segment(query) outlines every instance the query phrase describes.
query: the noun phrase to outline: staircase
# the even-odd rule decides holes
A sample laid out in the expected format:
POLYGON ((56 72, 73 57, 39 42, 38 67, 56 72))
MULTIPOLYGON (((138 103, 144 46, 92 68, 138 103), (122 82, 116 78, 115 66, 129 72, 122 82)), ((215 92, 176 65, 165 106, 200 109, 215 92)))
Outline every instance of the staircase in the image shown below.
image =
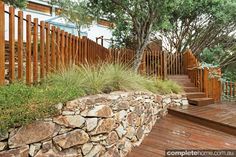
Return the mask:
POLYGON ((169 75, 168 78, 173 81, 177 83, 183 87, 183 89, 185 92, 188 99, 189 104, 197 106, 203 106, 211 104, 214 104, 214 99, 212 98, 207 98, 204 92, 199 92, 199 89, 196 87, 195 87, 194 83, 192 83, 188 76, 189 75, 169 75))

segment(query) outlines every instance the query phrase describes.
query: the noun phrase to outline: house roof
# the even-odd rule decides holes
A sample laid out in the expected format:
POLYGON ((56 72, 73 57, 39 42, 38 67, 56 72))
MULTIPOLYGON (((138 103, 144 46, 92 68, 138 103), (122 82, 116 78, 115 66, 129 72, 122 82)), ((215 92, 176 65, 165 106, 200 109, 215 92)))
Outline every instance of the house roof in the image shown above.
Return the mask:
POLYGON ((54 16, 56 17, 53 17, 49 19, 48 19, 44 21, 50 23, 54 25, 67 27, 70 28, 76 28, 75 24, 69 22, 69 23, 65 21, 65 19, 64 18, 59 16, 54 16))

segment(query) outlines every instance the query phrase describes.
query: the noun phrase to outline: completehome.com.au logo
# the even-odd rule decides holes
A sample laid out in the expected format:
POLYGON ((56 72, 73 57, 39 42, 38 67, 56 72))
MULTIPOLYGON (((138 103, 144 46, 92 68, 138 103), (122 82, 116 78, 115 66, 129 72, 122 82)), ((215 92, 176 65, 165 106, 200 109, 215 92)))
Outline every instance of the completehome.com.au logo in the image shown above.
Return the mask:
POLYGON ((166 150, 165 152, 165 156, 168 157, 236 157, 236 150, 166 150))

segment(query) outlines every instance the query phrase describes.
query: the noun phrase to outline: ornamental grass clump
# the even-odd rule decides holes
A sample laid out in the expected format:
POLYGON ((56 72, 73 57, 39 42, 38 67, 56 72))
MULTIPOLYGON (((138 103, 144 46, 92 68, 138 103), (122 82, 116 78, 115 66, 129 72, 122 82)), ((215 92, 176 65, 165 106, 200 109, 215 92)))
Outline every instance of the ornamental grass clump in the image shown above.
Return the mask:
POLYGON ((54 106, 60 102, 62 103, 82 96, 101 93, 107 93, 118 90, 127 91, 143 91, 161 94, 178 93, 182 91, 181 87, 172 81, 163 81, 155 78, 143 76, 137 73, 123 65, 119 64, 114 64, 103 63, 96 65, 73 66, 69 68, 61 70, 55 73, 48 75, 46 79, 40 82, 40 84, 32 86, 28 86, 21 82, 16 82, 9 85, 0 87, 0 132, 7 131, 8 128, 23 125, 31 122, 34 120, 52 116, 57 114, 57 111, 54 106))

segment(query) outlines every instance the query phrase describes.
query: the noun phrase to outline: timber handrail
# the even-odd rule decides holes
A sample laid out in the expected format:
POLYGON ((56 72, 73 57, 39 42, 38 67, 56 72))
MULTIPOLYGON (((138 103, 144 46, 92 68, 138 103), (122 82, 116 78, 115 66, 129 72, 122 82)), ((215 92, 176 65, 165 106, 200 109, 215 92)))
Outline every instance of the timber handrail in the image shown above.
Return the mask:
POLYGON ((200 63, 198 60, 191 51, 192 50, 187 50, 184 54, 184 66, 186 73, 197 88, 198 88, 199 92, 204 92, 206 96, 207 97, 212 98, 217 102, 221 101, 221 80, 217 77, 213 75, 211 75, 211 73, 215 73, 219 75, 221 75, 221 70, 220 68, 210 67, 207 68, 207 67, 202 68, 200 63))

